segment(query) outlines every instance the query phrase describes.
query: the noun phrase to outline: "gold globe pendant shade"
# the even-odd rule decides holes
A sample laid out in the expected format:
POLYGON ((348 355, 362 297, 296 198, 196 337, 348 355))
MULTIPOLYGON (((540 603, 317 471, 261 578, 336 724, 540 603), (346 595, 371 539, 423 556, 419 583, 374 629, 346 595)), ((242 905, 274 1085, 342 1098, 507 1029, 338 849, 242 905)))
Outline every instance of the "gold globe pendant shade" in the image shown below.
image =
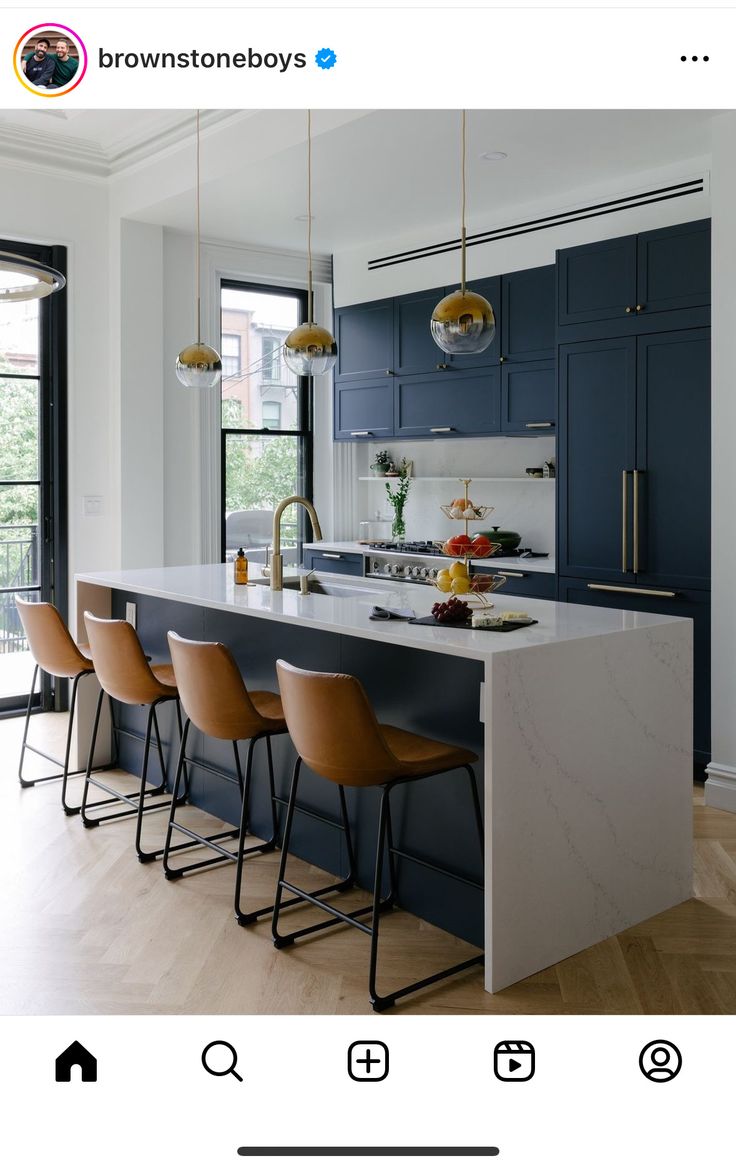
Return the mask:
POLYGON ((201 342, 197 342, 185 347, 177 357, 176 366, 177 377, 182 384, 188 388, 195 389, 207 389, 215 386, 220 378, 222 370, 222 364, 220 356, 213 348, 201 342))
POLYGON ((489 347, 495 335, 496 328, 493 308, 487 299, 467 288, 461 288, 444 297, 434 309, 431 320, 431 332, 436 343, 447 354, 469 354, 482 352, 489 347))
POLYGON ((201 310, 200 287, 201 241, 200 222, 200 113, 197 109, 196 118, 196 260, 195 277, 196 297, 197 341, 183 348, 176 359, 176 374, 180 383, 188 389, 203 390, 216 386, 222 374, 222 364, 220 355, 214 348, 201 341, 201 310))
POLYGON ((45 297, 64 288, 66 280, 63 274, 50 266, 11 252, 0 251, 0 302, 11 302, 37 300, 45 297))
POLYGON ((312 377, 327 373, 335 364, 337 357, 337 342, 330 331, 314 322, 313 317, 312 230, 312 151, 311 110, 307 110, 308 147, 307 168, 307 251, 308 258, 307 303, 307 320, 291 331, 284 341, 284 361, 291 372, 300 377, 312 377))
POLYGON ((443 298, 434 309, 431 320, 431 333, 440 349, 449 354, 471 354, 483 352, 489 347, 495 335, 496 328, 494 311, 489 301, 466 287, 466 113, 463 109, 461 125, 461 184, 462 192, 461 215, 461 287, 443 298))

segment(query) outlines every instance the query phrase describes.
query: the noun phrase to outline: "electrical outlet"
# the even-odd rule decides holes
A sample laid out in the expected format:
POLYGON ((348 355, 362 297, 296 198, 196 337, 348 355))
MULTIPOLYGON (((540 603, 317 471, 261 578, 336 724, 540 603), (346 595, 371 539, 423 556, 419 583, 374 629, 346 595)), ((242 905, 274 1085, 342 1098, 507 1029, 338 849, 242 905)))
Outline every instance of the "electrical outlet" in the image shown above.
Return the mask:
POLYGON ((125 612, 126 621, 132 625, 134 629, 136 628, 137 616, 137 604, 132 602, 127 602, 125 612))
POLYGON ((83 516, 88 517, 95 517, 103 515, 104 507, 104 501, 102 496, 96 495, 85 495, 82 499, 83 509, 82 507, 83 516))

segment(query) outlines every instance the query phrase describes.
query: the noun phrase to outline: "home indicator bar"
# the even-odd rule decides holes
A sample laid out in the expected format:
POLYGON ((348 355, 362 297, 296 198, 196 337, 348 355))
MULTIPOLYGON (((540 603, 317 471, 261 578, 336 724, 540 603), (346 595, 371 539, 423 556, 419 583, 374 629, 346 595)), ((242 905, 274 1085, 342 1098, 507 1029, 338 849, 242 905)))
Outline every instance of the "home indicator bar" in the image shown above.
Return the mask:
POLYGON ((465 1146, 450 1146, 446 1147, 434 1146, 326 1146, 284 1147, 269 1146, 259 1147, 244 1146, 238 1148, 238 1155, 248 1157, 265 1157, 269 1156, 292 1157, 296 1156, 317 1157, 335 1156, 346 1157, 368 1157, 397 1156, 422 1157, 486 1157, 499 1155, 499 1148, 494 1146, 471 1147, 465 1146))

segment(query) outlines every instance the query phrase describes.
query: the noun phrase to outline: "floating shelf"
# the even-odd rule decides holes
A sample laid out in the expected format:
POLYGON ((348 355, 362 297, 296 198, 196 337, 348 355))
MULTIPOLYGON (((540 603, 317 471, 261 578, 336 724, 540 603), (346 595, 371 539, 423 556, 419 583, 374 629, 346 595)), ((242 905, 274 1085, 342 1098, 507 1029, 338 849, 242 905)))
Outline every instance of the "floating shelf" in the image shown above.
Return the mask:
MULTIPOLYGON (((473 477, 474 482, 488 483, 503 482, 536 482, 540 481, 554 483, 556 477, 535 477, 527 476, 521 477, 504 476, 500 477, 473 477)), ((412 476, 410 480, 420 482, 459 482, 462 477, 450 476, 412 476)), ((391 476, 360 476, 358 481, 369 482, 390 482, 399 478, 391 476)))

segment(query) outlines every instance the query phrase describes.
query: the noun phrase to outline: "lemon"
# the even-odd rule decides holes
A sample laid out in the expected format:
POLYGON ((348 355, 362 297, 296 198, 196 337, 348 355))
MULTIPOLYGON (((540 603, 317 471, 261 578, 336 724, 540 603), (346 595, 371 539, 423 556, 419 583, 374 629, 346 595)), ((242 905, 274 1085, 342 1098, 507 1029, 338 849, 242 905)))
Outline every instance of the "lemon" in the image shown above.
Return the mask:
POLYGON ((453 578, 451 584, 451 593, 454 595, 460 595, 470 593, 470 579, 465 575, 458 575, 453 578))
POLYGON ((448 569, 449 575, 452 579, 459 577, 468 577, 468 571, 465 562, 461 561, 453 561, 448 569))
POLYGON ((443 570, 438 573, 436 580, 436 584, 440 591, 445 593, 450 592, 452 584, 452 580, 448 571, 447 570, 443 570))

